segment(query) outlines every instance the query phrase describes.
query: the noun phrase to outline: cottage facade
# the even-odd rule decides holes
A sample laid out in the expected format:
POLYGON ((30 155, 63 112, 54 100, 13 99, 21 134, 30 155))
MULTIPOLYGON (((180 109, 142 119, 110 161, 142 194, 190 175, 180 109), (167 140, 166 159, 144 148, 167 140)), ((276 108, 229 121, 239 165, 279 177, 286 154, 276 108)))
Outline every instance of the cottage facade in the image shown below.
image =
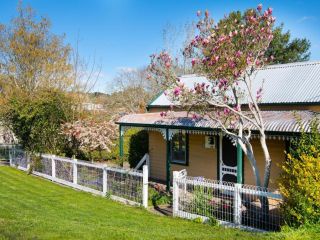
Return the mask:
MULTIPOLYGON (((126 115, 117 122, 120 127, 121 136, 130 128, 146 129, 149 133, 150 177, 155 180, 167 183, 168 188, 172 178, 172 171, 187 169, 188 175, 233 182, 255 185, 255 180, 251 165, 242 152, 241 148, 237 147, 221 130, 218 124, 205 117, 195 120, 185 112, 178 110, 166 117, 161 117, 160 112, 168 110, 172 104, 165 94, 161 93, 149 104, 147 113, 126 115)), ((300 116, 304 128, 308 131, 310 119, 320 116, 320 62, 304 62, 291 64, 273 65, 260 70, 254 80, 254 88, 258 89, 263 82, 264 95, 260 106, 265 123, 267 136, 267 143, 272 160, 270 187, 277 188, 277 180, 281 171, 280 167, 285 158, 285 152, 290 144, 290 140, 298 136, 300 131, 299 125, 296 120, 296 116, 300 116)), ((253 129, 252 143, 254 152, 261 174, 263 175, 264 165, 264 156, 258 138, 253 129)), ((191 87, 196 83, 208 81, 203 77, 193 75, 181 76, 180 81, 191 87)))

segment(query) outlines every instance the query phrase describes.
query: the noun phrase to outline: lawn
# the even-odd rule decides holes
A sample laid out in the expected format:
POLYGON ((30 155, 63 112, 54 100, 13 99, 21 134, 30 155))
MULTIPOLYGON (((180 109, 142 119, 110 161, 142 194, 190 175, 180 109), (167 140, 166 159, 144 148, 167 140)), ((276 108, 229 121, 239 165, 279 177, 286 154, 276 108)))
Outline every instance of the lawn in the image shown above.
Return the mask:
POLYGON ((52 183, 46 180, 29 175, 21 171, 6 167, 0 167, 0 239, 163 239, 271 239, 307 239, 305 238, 316 239, 317 230, 308 233, 304 230, 291 232, 271 234, 252 233, 230 228, 214 227, 190 221, 154 215, 141 208, 127 206, 105 198, 78 191, 52 183))

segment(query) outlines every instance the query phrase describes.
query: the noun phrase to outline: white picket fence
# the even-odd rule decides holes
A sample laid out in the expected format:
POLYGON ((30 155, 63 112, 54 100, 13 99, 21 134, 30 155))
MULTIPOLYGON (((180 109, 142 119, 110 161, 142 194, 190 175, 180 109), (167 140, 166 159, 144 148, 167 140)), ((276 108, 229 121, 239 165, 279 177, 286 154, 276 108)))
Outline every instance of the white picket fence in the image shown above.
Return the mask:
MULTIPOLYGON (((127 204, 144 206, 146 209, 148 206, 148 168, 145 164, 143 167, 143 171, 111 167, 93 164, 75 159, 66 158, 48 154, 44 154, 37 157, 32 170, 32 174, 48 179, 52 181, 84 191, 104 196, 110 196, 111 199, 123 202, 127 204)), ((25 151, 16 149, 12 149, 10 153, 10 165, 24 171, 29 171, 30 167, 30 159, 25 151)))
POLYGON ((281 195, 270 191, 271 190, 261 188, 254 186, 238 184, 207 179, 200 177, 188 177, 186 170, 178 172, 173 172, 173 216, 190 219, 201 218, 205 221, 212 217, 220 221, 221 224, 260 230, 274 231, 278 230, 282 223, 282 219, 279 207, 282 201, 281 195))

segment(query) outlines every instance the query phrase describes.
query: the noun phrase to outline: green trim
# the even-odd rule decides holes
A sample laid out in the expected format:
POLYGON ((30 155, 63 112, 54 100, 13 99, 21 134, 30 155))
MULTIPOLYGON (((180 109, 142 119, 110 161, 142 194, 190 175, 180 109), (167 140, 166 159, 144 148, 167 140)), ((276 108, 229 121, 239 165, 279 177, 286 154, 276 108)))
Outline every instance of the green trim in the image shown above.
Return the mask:
MULTIPOLYGON (((117 124, 123 126, 142 127, 150 128, 169 129, 176 129, 187 130, 206 131, 221 131, 221 129, 219 128, 201 127, 181 126, 171 125, 151 124, 131 123, 114 122, 117 124)), ((267 131, 265 132, 269 135, 282 136, 298 136, 302 133, 298 132, 292 132, 274 131, 267 131)), ((259 133, 258 131, 254 130, 252 130, 253 135, 254 134, 259 133)))
POLYGON ((147 105, 146 109, 147 107, 147 111, 150 107, 154 107, 150 105, 154 102, 155 102, 155 100, 159 98, 164 92, 164 90, 163 90, 159 92, 156 96, 151 99, 147 105))
POLYGON ((147 107, 148 111, 149 109, 158 108, 166 108, 170 109, 170 105, 148 105, 147 107))
POLYGON ((216 140, 217 138, 216 142, 217 144, 216 143, 217 149, 217 180, 220 180, 220 153, 221 155, 220 150, 220 136, 218 136, 220 135, 216 136, 216 140))
POLYGON ((154 124, 150 124, 132 123, 126 123, 116 122, 116 124, 123 126, 141 127, 152 128, 169 129, 174 129, 191 130, 197 130, 202 131, 200 130, 207 131, 222 130, 218 128, 217 129, 201 127, 197 127, 183 126, 165 125, 154 124))
POLYGON ((241 183, 242 185, 243 181, 243 160, 242 149, 239 143, 237 145, 237 183, 241 183))
POLYGON ((246 183, 245 182, 245 173, 244 175, 245 167, 245 160, 244 162, 245 155, 243 151, 242 152, 242 184, 246 183))
POLYGON ((171 171, 170 154, 171 156, 170 152, 171 144, 169 138, 169 131, 170 130, 166 129, 166 189, 169 193, 170 189, 171 172, 171 171))

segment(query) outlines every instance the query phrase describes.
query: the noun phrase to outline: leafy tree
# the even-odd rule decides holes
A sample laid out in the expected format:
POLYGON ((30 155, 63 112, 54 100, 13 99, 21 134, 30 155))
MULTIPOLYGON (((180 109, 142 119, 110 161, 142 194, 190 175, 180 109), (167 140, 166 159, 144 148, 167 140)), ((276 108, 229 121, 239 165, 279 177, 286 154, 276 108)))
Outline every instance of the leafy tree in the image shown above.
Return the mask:
POLYGON ((130 139, 129 146, 129 154, 128 161, 130 165, 132 168, 136 167, 139 162, 145 154, 149 151, 148 142, 148 132, 142 130, 132 135, 130 139))
POLYGON ((115 110, 113 114, 119 113, 119 109, 126 113, 131 113, 144 112, 146 105, 155 94, 156 88, 153 83, 147 80, 147 75, 146 71, 143 67, 142 69, 123 69, 119 70, 112 83, 112 89, 115 91, 110 96, 106 102, 107 108, 115 110))
POLYGON ((2 115, 6 117, 1 120, 9 123, 8 124, 24 149, 33 153, 60 153, 63 148, 64 142, 62 137, 60 134, 60 125, 70 118, 71 108, 70 102, 68 98, 64 93, 57 91, 42 91, 35 97, 31 97, 27 94, 11 97, 2 115))
MULTIPOLYGON (((223 131, 231 137, 235 143, 239 144, 251 163, 257 186, 268 187, 271 167, 271 159, 267 145, 263 117, 259 105, 262 95, 262 88, 256 92, 250 87, 256 73, 268 60, 265 55, 267 49, 273 38, 272 27, 275 19, 272 15, 272 9, 270 8, 263 12, 260 4, 256 10, 252 9, 245 12, 243 17, 237 13, 233 12, 215 25, 207 10, 203 18, 198 11, 200 19, 197 25, 199 33, 191 42, 185 52, 193 56, 192 64, 195 69, 207 78, 209 82, 199 83, 190 88, 181 83, 175 73, 173 60, 166 52, 162 52, 158 55, 152 55, 149 70, 152 78, 157 78, 164 82, 168 88, 167 95, 176 106, 180 105, 191 113, 195 119, 202 117, 209 118, 218 123, 223 131), (261 176, 253 150, 251 142, 251 128, 256 129, 259 133, 260 143, 263 150, 265 165, 263 182, 261 176), (244 101, 248 104, 248 110, 244 111, 241 106, 244 101)), ((161 114, 165 116, 166 112, 161 114)))
POLYGON ((269 57, 273 56, 273 58, 270 62, 270 64, 274 64, 289 63, 309 60, 310 56, 309 50, 311 45, 310 41, 305 38, 295 38, 291 40, 291 35, 289 29, 287 32, 283 32, 283 23, 279 26, 274 28, 273 31, 274 38, 271 42, 269 47, 265 55, 269 57))
POLYGON ((304 132, 304 128, 300 138, 292 142, 287 158, 282 167, 283 172, 280 178, 280 191, 284 198, 284 202, 282 206, 283 214, 288 225, 295 226, 299 226, 303 224, 315 224, 320 223, 320 134, 319 130, 320 128, 319 123, 314 119, 311 124, 311 129, 310 133, 304 132))
POLYGON ((70 75, 71 71, 71 65, 68 61, 71 48, 63 43, 63 37, 55 35, 50 32, 51 25, 48 19, 41 17, 38 22, 33 10, 29 7, 23 8, 20 2, 18 9, 18 16, 12 20, 11 24, 7 25, 0 25, 0 86, 5 94, 10 94, 12 89, 19 89, 30 94, 36 94, 35 90, 44 89, 65 89, 69 87, 71 83, 70 75))

